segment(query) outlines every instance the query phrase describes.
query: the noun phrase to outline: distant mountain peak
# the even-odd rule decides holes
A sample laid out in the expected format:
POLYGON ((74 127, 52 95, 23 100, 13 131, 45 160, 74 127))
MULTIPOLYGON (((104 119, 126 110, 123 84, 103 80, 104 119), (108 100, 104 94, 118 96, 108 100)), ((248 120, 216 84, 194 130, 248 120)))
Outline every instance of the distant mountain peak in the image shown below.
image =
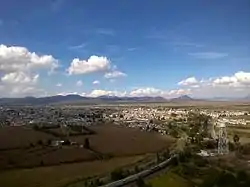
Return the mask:
POLYGON ((182 95, 176 98, 171 99, 171 101, 190 101, 194 100, 194 99, 187 95, 182 95))

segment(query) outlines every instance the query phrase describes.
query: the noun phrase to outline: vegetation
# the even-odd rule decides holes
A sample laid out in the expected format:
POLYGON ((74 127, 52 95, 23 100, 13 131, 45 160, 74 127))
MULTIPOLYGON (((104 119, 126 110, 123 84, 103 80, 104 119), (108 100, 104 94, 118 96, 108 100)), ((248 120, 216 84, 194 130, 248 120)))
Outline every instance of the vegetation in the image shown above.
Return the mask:
POLYGON ((139 187, 151 187, 151 185, 150 184, 146 184, 142 178, 140 176, 136 181, 136 186, 139 187))
POLYGON ((149 184, 153 187, 168 187, 166 186, 173 187, 192 187, 192 184, 187 180, 181 177, 170 171, 164 174, 149 181, 149 184))
POLYGON ((90 143, 88 138, 85 138, 84 145, 85 150, 86 149, 90 149, 90 143))

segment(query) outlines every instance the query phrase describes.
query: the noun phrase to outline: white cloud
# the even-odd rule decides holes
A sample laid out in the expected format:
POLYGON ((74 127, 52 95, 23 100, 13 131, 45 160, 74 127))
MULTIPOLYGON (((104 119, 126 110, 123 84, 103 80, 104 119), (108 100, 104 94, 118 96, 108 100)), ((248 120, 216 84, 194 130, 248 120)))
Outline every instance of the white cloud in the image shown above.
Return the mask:
POLYGON ((210 98, 215 97, 243 97, 250 94, 250 73, 248 72, 239 71, 234 74, 230 76, 222 76, 211 78, 206 79, 202 79, 198 84, 195 84, 195 88, 193 85, 189 85, 192 91, 192 95, 196 97, 206 97, 210 98))
POLYGON ((139 88, 131 91, 129 95, 134 97, 147 96, 161 96, 165 93, 162 90, 151 87, 146 87, 148 88, 139 88))
POLYGON ((179 96, 191 94, 191 89, 174 89, 176 90, 171 90, 165 93, 165 97, 178 97, 179 96))
POLYGON ((81 87, 83 84, 84 83, 80 80, 79 79, 76 83, 76 86, 81 87))
POLYGON ((33 76, 32 77, 27 74, 26 74, 23 72, 13 72, 11 73, 5 74, 1 79, 2 83, 5 84, 32 84, 36 83, 39 77, 39 75, 37 74, 33 76))
POLYGON ((241 71, 238 71, 240 72, 236 72, 233 76, 227 76, 219 77, 213 80, 212 85, 215 86, 219 86, 236 87, 250 87, 250 73, 241 71))
POLYGON ((44 95, 45 91, 37 87, 37 84, 39 76, 39 72, 42 70, 47 70, 51 72, 59 66, 59 61, 50 55, 38 55, 37 53, 29 51, 27 48, 19 46, 8 46, 1 44, 0 47, 0 86, 2 90, 1 92, 1 96, 11 97, 30 96, 39 96, 44 95))
POLYGON ((83 43, 78 45, 72 46, 70 46, 69 49, 72 50, 76 50, 81 49, 86 47, 88 45, 85 43, 83 43))
POLYGON ((64 96, 69 95, 79 95, 78 92, 62 92, 57 94, 58 95, 64 96))
POLYGON ((167 91, 168 90, 163 90, 151 87, 148 87, 144 88, 139 88, 129 91, 125 91, 109 90, 95 89, 88 93, 68 92, 63 92, 56 95, 64 95, 77 94, 83 96, 91 97, 108 96, 127 97, 144 97, 142 96, 155 97, 160 96, 166 98, 171 98, 178 97, 182 95, 190 94, 192 90, 188 89, 179 89, 167 91))
POLYGON ((120 71, 116 70, 113 70, 115 71, 105 73, 104 77, 108 79, 110 79, 122 77, 126 77, 128 75, 120 71))
POLYGON ((99 85, 100 83, 100 81, 96 80, 95 81, 94 80, 92 84, 95 85, 99 85))
POLYGON ((62 83, 57 83, 56 86, 58 87, 62 87, 62 83))
POLYGON ((194 77, 190 77, 186 79, 179 82, 178 85, 185 86, 195 85, 199 83, 198 82, 196 78, 194 77))
POLYGON ((59 66, 59 62, 53 56, 49 55, 38 55, 34 52, 30 52, 27 48, 18 46, 11 46, 9 47, 5 45, 0 45, 0 69, 4 72, 28 71, 33 70, 44 69, 48 69, 53 70, 59 66))
POLYGON ((110 60, 106 57, 101 56, 101 57, 96 56, 92 56, 87 60, 81 60, 77 58, 73 59, 70 66, 67 70, 70 75, 77 74, 85 74, 97 72, 101 72, 109 70, 111 66, 111 64, 110 60))
POLYGON ((194 58, 205 59, 218 59, 223 58, 228 56, 228 54, 226 53, 210 52, 199 52, 195 53, 190 53, 187 55, 194 57, 194 58))
POLYGON ((90 97, 94 97, 105 96, 103 95, 108 96, 117 96, 121 97, 126 96, 126 91, 124 92, 117 91, 101 90, 94 90, 89 94, 87 95, 90 97))

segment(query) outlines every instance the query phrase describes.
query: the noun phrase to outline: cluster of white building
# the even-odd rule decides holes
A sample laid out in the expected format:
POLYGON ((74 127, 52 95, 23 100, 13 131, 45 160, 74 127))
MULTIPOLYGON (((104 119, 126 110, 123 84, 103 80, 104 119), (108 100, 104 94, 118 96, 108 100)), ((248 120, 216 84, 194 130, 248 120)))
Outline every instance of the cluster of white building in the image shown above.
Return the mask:
MULTIPOLYGON (((188 115, 189 112, 193 112, 197 111, 197 110, 191 109, 184 109, 180 108, 176 109, 170 108, 161 108, 137 107, 133 107, 129 108, 124 108, 121 110, 119 110, 109 116, 109 118, 111 118, 116 122, 123 122, 129 124, 130 127, 138 127, 145 128, 146 124, 151 126, 156 124, 152 124, 151 120, 159 120, 165 122, 169 121, 173 119, 186 119, 188 115)), ((236 125, 245 125, 249 124, 250 126, 250 120, 247 120, 239 117, 239 116, 243 116, 248 112, 242 111, 218 111, 205 109, 203 110, 198 110, 199 113, 211 116, 215 121, 219 121, 225 123, 225 124, 236 125), (233 117, 237 117, 239 119, 234 119, 233 117)), ((157 128, 160 128, 159 125, 156 125, 157 128)))

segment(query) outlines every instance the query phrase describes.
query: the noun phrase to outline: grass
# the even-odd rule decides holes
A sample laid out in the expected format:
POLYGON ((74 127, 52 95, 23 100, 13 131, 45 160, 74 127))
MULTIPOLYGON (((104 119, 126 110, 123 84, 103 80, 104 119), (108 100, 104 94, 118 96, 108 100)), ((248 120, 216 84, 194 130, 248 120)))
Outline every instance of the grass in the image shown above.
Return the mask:
POLYGON ((190 182, 174 173, 170 171, 160 176, 156 177, 149 181, 152 187, 164 187, 168 186, 175 187, 192 187, 192 184, 191 186, 190 182))
POLYGON ((19 169, 6 171, 0 173, 0 182, 1 186, 21 187, 25 186, 26 187, 62 187, 73 182, 85 177, 96 175, 99 175, 105 173, 110 172, 116 168, 125 166, 129 164, 134 163, 142 159, 142 156, 132 156, 134 157, 115 158, 110 160, 102 161, 96 161, 84 163, 67 164, 56 166, 41 167, 32 169, 19 169))

